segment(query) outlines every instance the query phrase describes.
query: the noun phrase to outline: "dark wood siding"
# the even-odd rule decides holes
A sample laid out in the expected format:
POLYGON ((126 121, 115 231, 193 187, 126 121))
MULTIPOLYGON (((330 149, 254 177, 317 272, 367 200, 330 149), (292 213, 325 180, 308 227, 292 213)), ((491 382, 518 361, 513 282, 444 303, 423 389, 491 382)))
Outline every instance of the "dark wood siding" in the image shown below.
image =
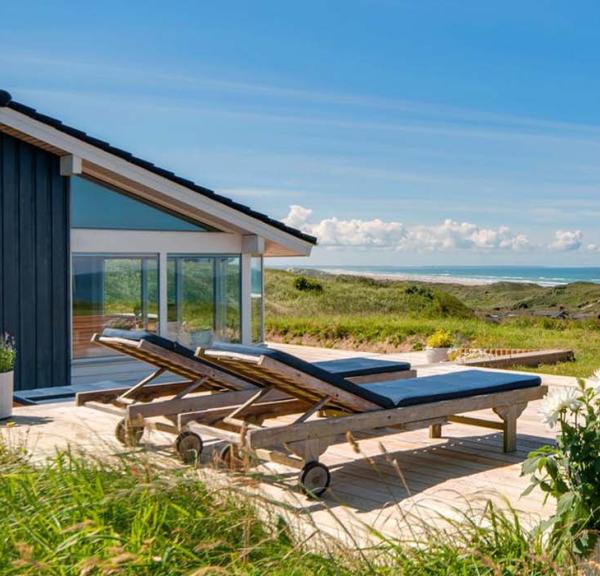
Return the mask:
POLYGON ((68 179, 60 176, 58 157, 0 132, 0 332, 7 332, 16 338, 18 353, 15 384, 17 390, 69 385, 70 381, 69 226, 68 179))

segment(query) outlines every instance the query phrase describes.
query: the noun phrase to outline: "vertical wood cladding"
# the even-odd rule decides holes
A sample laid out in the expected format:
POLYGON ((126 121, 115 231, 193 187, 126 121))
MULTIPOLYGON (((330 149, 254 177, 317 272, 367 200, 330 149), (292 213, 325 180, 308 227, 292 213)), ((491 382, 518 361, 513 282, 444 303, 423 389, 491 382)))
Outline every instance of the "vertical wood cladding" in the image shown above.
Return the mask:
POLYGON ((15 386, 17 390, 69 385, 70 381, 69 210, 68 179, 60 176, 59 157, 0 132, 0 332, 7 332, 16 338, 18 353, 15 386))

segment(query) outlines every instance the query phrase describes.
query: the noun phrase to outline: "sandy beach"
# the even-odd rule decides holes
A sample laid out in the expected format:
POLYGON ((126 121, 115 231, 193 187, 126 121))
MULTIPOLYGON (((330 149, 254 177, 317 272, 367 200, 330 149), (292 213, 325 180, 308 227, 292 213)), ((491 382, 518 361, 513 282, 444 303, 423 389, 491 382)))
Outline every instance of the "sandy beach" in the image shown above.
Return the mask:
MULTIPOLYGON (((412 281, 428 283, 449 284, 459 284, 469 286, 478 286, 489 285, 503 281, 509 281, 511 280, 470 278, 457 276, 445 276, 402 273, 398 273, 390 274, 340 269, 320 268, 316 267, 311 269, 295 268, 288 268, 288 270, 297 273, 305 270, 316 271, 336 276, 346 275, 351 276, 364 277, 394 281, 412 281)), ((536 283, 523 280, 522 283, 536 283)))
POLYGON ((318 272, 336 276, 342 275, 364 277, 394 281, 411 281, 427 283, 448 284, 471 286, 483 286, 501 283, 510 283, 534 285, 545 287, 561 286, 579 282, 600 284, 600 268, 586 267, 573 268, 563 267, 506 267, 502 266, 472 267, 450 266, 415 267, 413 271, 410 267, 396 266, 368 267, 364 266, 307 265, 309 266, 273 267, 284 269, 298 273, 310 273, 318 272))

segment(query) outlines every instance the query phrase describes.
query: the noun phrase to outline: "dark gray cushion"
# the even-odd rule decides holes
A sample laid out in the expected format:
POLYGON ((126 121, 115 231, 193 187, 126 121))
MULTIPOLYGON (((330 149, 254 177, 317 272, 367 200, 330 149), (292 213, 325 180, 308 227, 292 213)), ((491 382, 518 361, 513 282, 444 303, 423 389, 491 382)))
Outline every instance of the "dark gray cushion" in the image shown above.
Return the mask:
POLYGON ((196 358, 194 351, 182 345, 177 342, 160 336, 150 332, 139 330, 129 330, 106 328, 102 331, 102 336, 125 339, 135 341, 145 340, 155 345, 170 351, 180 354, 189 358, 196 358))
POLYGON ((410 370, 411 366, 410 363, 397 361, 384 360, 375 358, 359 357, 353 358, 345 358, 333 360, 314 362, 311 364, 331 373, 336 374, 345 378, 364 376, 405 371, 410 370))
MULTIPOLYGON (((340 389, 371 402, 383 408, 390 408, 394 407, 393 402, 386 397, 370 391, 345 379, 337 374, 332 373, 297 357, 278 350, 261 346, 253 346, 219 343, 215 343, 209 348, 213 350, 236 353, 252 356, 264 356, 269 357, 295 369, 319 379, 340 389)), ((258 371, 255 379, 259 380, 258 371)))
MULTIPOLYGON (((339 374, 321 368, 318 364, 327 364, 327 362, 312 364, 294 356, 278 350, 261 346, 248 346, 233 344, 218 343, 213 345, 211 349, 231 352, 254 356, 267 356, 348 392, 385 408, 407 406, 525 388, 539 386, 542 380, 539 376, 498 371, 468 370, 440 375, 357 385, 341 377, 342 366, 339 366, 339 374)), ((173 341, 148 332, 111 329, 105 329, 102 336, 115 337, 133 340, 146 340, 156 345, 198 360, 193 351, 173 341)), ((257 374, 256 380, 260 382, 257 374)))
POLYGON ((468 397, 482 394, 500 392, 538 386, 541 384, 541 377, 534 375, 517 374, 501 371, 468 370, 432 376, 365 384, 361 386, 378 395, 384 396, 397 407, 468 397))

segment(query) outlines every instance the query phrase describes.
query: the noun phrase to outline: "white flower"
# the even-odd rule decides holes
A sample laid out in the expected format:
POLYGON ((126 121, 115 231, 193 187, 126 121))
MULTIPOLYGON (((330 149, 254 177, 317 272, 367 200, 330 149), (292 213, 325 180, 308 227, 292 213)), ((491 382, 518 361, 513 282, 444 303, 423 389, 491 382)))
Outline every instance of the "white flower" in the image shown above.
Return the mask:
POLYGON ((596 396, 600 396, 600 370, 599 370, 594 373, 592 377, 588 380, 587 385, 592 387, 593 392, 595 397, 596 396))
POLYGON ((557 423, 561 415, 566 411, 575 412, 582 404, 579 398, 579 392, 574 388, 559 388, 551 391, 544 399, 540 412, 545 423, 552 427, 557 423))

